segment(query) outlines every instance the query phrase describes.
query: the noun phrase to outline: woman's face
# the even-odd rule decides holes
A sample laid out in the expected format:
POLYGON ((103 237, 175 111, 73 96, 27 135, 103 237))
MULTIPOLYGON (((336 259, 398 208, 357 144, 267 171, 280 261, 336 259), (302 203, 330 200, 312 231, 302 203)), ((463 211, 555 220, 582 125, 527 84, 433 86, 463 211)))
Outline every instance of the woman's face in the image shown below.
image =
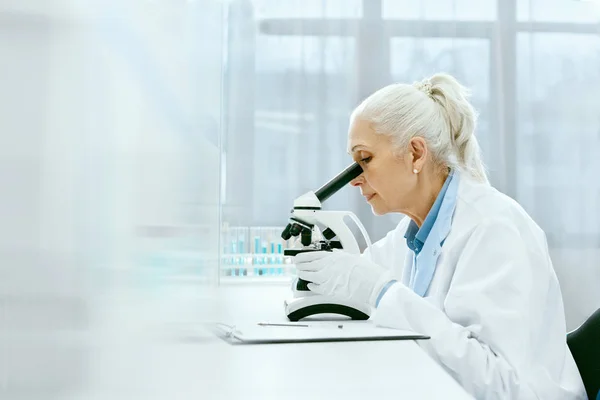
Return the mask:
POLYGON ((374 214, 381 215, 391 212, 402 212, 413 207, 413 201, 416 197, 417 177, 413 172, 413 168, 419 168, 420 161, 415 159, 415 154, 410 150, 413 140, 406 151, 399 154, 394 153, 390 136, 375 133, 369 123, 357 117, 351 120, 348 137, 348 150, 353 159, 360 164, 364 172, 358 177, 351 181, 352 186, 358 186, 366 200, 371 206, 374 214))

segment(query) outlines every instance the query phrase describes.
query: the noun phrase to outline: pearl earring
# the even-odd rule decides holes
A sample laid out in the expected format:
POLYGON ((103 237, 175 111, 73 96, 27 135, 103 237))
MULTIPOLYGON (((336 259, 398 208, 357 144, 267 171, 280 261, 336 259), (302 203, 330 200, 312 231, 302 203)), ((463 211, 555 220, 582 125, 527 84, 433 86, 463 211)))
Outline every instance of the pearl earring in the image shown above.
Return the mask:
POLYGON ((419 171, 415 168, 414 170, 413 168, 413 173, 416 174, 418 174, 419 171))

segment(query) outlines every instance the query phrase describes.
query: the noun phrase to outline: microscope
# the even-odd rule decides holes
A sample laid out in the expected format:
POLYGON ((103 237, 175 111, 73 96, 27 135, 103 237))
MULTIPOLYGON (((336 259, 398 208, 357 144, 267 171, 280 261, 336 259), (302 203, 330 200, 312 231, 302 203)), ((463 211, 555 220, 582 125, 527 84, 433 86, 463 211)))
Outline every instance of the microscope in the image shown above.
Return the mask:
MULTIPOLYGON (((295 256, 300 253, 315 251, 332 251, 338 249, 355 254, 360 254, 360 250, 355 237, 347 223, 348 218, 355 223, 364 237, 368 247, 371 243, 369 236, 361 222, 352 212, 344 211, 325 211, 321 209, 322 203, 363 172, 360 164, 354 163, 340 173, 316 191, 310 191, 295 199, 289 222, 283 231, 281 235, 284 240, 300 236, 300 246, 284 250, 284 256, 295 256)), ((310 282, 297 278, 292 283, 293 299, 284 301, 285 313, 290 321, 295 321, 318 314, 336 314, 349 317, 355 320, 367 320, 370 316, 371 310, 369 305, 360 303, 354 301, 317 294, 310 291, 307 286, 310 282)))

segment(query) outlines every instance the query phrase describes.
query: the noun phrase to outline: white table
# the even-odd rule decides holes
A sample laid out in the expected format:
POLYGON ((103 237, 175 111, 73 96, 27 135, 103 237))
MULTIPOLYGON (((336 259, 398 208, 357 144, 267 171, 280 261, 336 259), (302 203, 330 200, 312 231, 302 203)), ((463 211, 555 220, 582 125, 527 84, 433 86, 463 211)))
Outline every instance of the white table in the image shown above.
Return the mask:
POLYGON ((118 291, 97 301, 103 312, 87 341, 81 384, 62 399, 110 400, 133 399, 155 400, 162 399, 226 400, 247 399, 345 399, 471 399, 456 382, 412 341, 347 342, 264 345, 231 345, 214 336, 199 332, 198 327, 200 321, 217 320, 228 322, 285 321, 282 302, 290 294, 287 285, 229 285, 198 294, 198 288, 192 285, 174 285, 171 291, 143 292, 130 290, 118 291))
MULTIPOLYGON (((201 376, 205 378, 206 399, 387 399, 467 399, 471 397, 413 341, 385 341, 232 346, 220 340, 204 344, 207 357, 201 364, 201 376)), ((221 287, 218 292, 220 308, 218 314, 227 321, 284 321, 282 300, 289 294, 287 287, 255 287, 221 287)))

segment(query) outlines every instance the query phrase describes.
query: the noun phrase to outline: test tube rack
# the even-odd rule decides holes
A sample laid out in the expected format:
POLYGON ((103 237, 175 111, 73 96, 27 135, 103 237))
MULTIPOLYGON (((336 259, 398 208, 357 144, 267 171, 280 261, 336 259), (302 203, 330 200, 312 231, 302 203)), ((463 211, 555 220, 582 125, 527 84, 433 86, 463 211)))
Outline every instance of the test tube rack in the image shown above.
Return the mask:
POLYGON ((283 251, 292 245, 280 237, 283 227, 225 227, 222 232, 222 250, 220 270, 221 276, 242 277, 280 277, 289 276, 294 272, 289 257, 284 257, 283 251))

